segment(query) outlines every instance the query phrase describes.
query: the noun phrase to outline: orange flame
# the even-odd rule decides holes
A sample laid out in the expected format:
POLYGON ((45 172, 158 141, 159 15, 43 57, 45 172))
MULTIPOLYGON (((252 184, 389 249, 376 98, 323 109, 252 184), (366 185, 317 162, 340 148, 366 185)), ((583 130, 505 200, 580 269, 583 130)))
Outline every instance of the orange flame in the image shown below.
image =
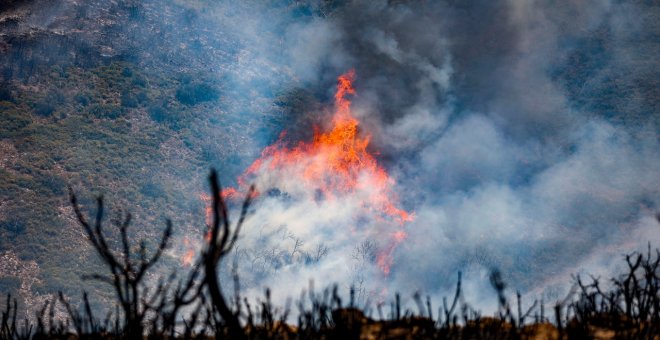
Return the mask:
MULTIPOLYGON (((205 206, 205 219, 207 230, 205 236, 205 241, 208 243, 211 239, 211 225, 213 222, 213 206, 212 208, 213 200, 211 196, 202 192, 199 196, 202 201, 204 202, 205 206)), ((224 198, 230 196, 224 192, 228 189, 224 189, 221 194, 224 198)), ((235 189, 231 188, 228 188, 232 194, 235 194, 235 189)))
POLYGON ((186 267, 192 265, 195 252, 194 248, 188 238, 184 238, 184 247, 187 248, 187 249, 182 259, 182 264, 186 267))
MULTIPOLYGON (((210 242, 211 236, 211 232, 209 226, 211 225, 213 217, 212 202, 212 197, 209 195, 204 193, 200 193, 199 198, 204 202, 205 208, 205 221, 207 226, 207 230, 204 238, 207 243, 210 242)), ((195 245, 190 240, 187 236, 184 239, 184 254, 181 259, 181 263, 186 267, 192 265, 194 259, 195 251, 195 245)), ((222 195, 227 196, 223 191, 222 195)))
POLYGON ((212 222, 213 215, 212 204, 212 198, 210 195, 203 193, 199 193, 199 198, 204 202, 205 206, 205 221, 207 226, 210 226, 212 222))
MULTIPOLYGON (((364 197, 360 196, 360 207, 376 214, 377 218, 395 221, 402 227, 405 223, 413 220, 414 216, 396 206, 397 199, 392 189, 394 182, 367 149, 371 136, 358 130, 359 122, 351 113, 351 102, 346 96, 356 94, 352 84, 356 73, 352 70, 338 77, 337 89, 334 99, 335 110, 333 115, 331 129, 321 133, 317 127, 312 141, 308 143, 302 142, 291 148, 285 146, 282 140, 283 133, 278 142, 265 148, 262 152, 261 157, 252 163, 238 180, 240 191, 245 192, 250 179, 265 173, 276 173, 276 176, 293 176, 306 187, 320 192, 323 199, 332 199, 358 193, 369 193, 364 197)), ((397 245, 405 239, 407 234, 403 229, 393 232, 386 246, 382 248, 377 258, 377 266, 387 275, 393 262, 392 254, 397 245)), ((225 198, 236 198, 237 190, 229 188, 222 191, 225 198)))

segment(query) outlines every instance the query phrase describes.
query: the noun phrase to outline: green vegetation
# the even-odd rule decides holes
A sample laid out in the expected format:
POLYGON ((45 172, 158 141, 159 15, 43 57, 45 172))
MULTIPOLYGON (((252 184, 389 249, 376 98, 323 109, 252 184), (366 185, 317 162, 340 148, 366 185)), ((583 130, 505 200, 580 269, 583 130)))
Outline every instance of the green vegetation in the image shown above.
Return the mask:
MULTIPOLYGON (((137 70, 130 62, 117 61, 104 65, 90 68, 53 66, 50 71, 34 76, 27 82, 17 79, 6 81, 0 89, 0 221, 0 250, 13 252, 23 261, 36 261, 40 267, 38 289, 45 292, 62 291, 71 296, 78 296, 81 277, 86 269, 97 268, 101 264, 96 260, 88 261, 90 248, 81 246, 84 241, 77 232, 72 231, 70 217, 65 214, 67 186, 93 188, 103 188, 108 197, 116 197, 118 205, 137 200, 143 203, 132 212, 152 220, 162 220, 164 216, 157 207, 166 207, 166 211, 178 211, 192 223, 175 234, 203 228, 205 219, 191 214, 204 208, 196 193, 200 186, 191 176, 201 175, 207 168, 204 151, 217 153, 216 160, 225 157, 218 148, 203 150, 198 148, 205 136, 191 133, 190 129, 206 125, 216 111, 209 110, 203 102, 219 97, 219 85, 210 80, 203 83, 181 83, 180 78, 137 70), (176 93, 190 89, 190 99, 198 103, 191 106, 178 101, 176 93), (52 244, 59 236, 66 245, 66 252, 52 244), (163 185, 164 176, 173 183, 163 185)), ((147 225, 140 231, 145 234, 154 233, 156 226, 147 225)))
POLYGON ((218 100, 219 96, 219 91, 210 85, 203 83, 193 83, 191 84, 185 84, 178 88, 176 92, 176 97, 178 101, 186 105, 195 105, 202 102, 218 100))

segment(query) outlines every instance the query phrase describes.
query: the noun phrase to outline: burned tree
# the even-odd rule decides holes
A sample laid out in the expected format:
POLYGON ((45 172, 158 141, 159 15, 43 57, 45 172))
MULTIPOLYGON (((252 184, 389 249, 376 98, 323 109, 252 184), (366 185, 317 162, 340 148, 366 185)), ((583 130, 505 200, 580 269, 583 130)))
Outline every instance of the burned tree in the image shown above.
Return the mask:
POLYGON ((231 338, 244 338, 245 336, 239 320, 238 311, 232 311, 222 293, 217 271, 217 267, 223 257, 227 255, 235 244, 238 238, 239 233, 248 211, 254 191, 254 186, 251 186, 246 198, 243 203, 240 216, 232 232, 227 207, 222 197, 220 184, 215 171, 212 171, 210 178, 213 202, 213 221, 210 229, 211 237, 206 250, 202 254, 205 275, 204 282, 208 290, 213 305, 220 315, 226 327, 231 338))
POLYGON ((148 257, 146 244, 143 239, 139 244, 139 250, 136 255, 132 251, 128 236, 128 228, 131 221, 130 212, 122 220, 115 223, 119 231, 121 240, 121 247, 117 256, 117 249, 112 249, 105 237, 103 227, 104 208, 103 197, 98 197, 96 201, 96 214, 93 227, 82 212, 76 196, 70 187, 70 200, 78 221, 83 228, 91 244, 110 271, 110 275, 93 274, 85 278, 97 280, 107 283, 114 287, 117 298, 124 314, 124 333, 129 337, 141 337, 143 333, 143 324, 149 308, 147 301, 153 301, 164 294, 164 286, 160 285, 153 293, 148 295, 148 288, 144 286, 143 281, 148 270, 153 267, 160 258, 163 252, 167 248, 172 232, 172 223, 168 219, 160 242, 153 254, 148 257))

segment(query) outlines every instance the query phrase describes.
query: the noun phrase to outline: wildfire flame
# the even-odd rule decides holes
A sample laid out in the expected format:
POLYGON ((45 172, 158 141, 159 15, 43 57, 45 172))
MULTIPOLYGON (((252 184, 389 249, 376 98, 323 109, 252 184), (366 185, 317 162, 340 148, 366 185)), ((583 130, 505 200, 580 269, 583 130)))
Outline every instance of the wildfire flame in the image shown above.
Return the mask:
POLYGON ((316 127, 312 142, 300 142, 293 147, 288 147, 283 143, 284 132, 276 143, 265 148, 262 152, 261 157, 254 161, 238 179, 239 189, 229 188, 223 190, 222 196, 229 199, 239 199, 239 192, 246 192, 248 183, 265 174, 274 179, 274 183, 284 178, 294 178, 306 187, 320 194, 320 199, 333 200, 351 195, 359 197, 360 207, 383 221, 395 221, 399 229, 389 233, 389 239, 379 251, 376 261, 377 265, 385 275, 389 274, 393 260, 392 255, 395 249, 408 235, 403 229, 404 224, 413 220, 413 215, 397 207, 397 198, 392 189, 394 182, 373 156, 367 150, 370 140, 370 135, 358 130, 359 122, 351 113, 351 100, 346 96, 357 94, 352 84, 356 73, 352 70, 338 77, 337 89, 334 98, 334 112, 329 130, 322 132, 316 127))
POLYGON ((185 253, 182 258, 182 264, 186 267, 190 267, 188 266, 192 265, 195 253, 195 250, 188 237, 184 238, 184 247, 186 248, 185 253))
MULTIPOLYGON (((205 221, 207 226, 210 226, 212 222, 213 215, 212 200, 212 196, 209 195, 204 193, 200 193, 199 198, 204 202, 205 206, 205 221)), ((228 196, 227 195, 223 193, 224 197, 228 196)))
MULTIPOLYGON (((207 230, 204 238, 206 242, 210 242, 211 236, 211 231, 209 227, 211 225, 213 216, 212 203, 212 197, 209 195, 204 193, 200 193, 199 198, 204 202, 205 208, 205 221, 207 226, 207 230)), ((181 260, 182 264, 186 267, 189 267, 193 262, 195 253, 199 245, 195 245, 187 236, 184 239, 184 254, 181 260)))

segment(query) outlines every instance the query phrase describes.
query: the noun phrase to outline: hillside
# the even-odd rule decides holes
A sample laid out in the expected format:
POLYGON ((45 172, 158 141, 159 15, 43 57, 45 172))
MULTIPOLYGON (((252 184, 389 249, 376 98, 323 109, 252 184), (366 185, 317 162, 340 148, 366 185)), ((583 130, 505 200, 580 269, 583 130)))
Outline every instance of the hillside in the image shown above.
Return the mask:
MULTIPOLYGON (((79 296, 81 275, 88 272, 97 263, 73 217, 66 195, 68 185, 90 202, 96 194, 104 194, 119 208, 130 211, 139 225, 135 236, 148 238, 163 227, 166 216, 174 219, 178 241, 185 235, 198 238, 204 231, 204 203, 198 196, 206 188, 203 179, 211 166, 222 166, 224 179, 230 183, 245 164, 257 134, 278 117, 278 111, 269 105, 270 99, 254 96, 248 100, 233 88, 231 59, 242 52, 230 33, 202 28, 204 18, 201 4, 174 1, 129 3, 57 1, 45 3, 34 1, 16 1, 5 4, 0 14, 1 66, 3 78, 0 98, 0 251, 4 259, 12 259, 16 264, 0 270, 2 292, 20 291, 19 296, 29 302, 60 289, 70 296, 79 296), (235 111, 238 106, 248 115, 227 115, 226 111, 235 111), (205 65, 211 61, 226 68, 209 70, 205 65), (25 285, 19 289, 14 283, 16 273, 25 285), (30 270, 15 270, 16 266, 30 270)), ((170 261, 178 264, 183 245, 179 244, 169 255, 170 261)))
MULTIPOLYGON (((501 3, 477 1, 261 1, 221 2, 202 0, 52 0, 13 0, 0 3, 0 293, 11 293, 31 318, 37 307, 59 290, 78 305, 83 288, 95 292, 97 308, 112 300, 112 292, 82 278, 102 266, 77 222, 68 198, 69 186, 80 198, 84 211, 91 214, 96 196, 105 196, 110 218, 129 211, 133 216, 130 239, 147 239, 151 250, 168 217, 173 221, 173 246, 166 251, 158 269, 187 268, 183 256, 201 247, 209 218, 206 176, 211 168, 218 168, 221 184, 241 190, 240 177, 250 173, 258 184, 280 181, 268 189, 235 259, 249 297, 257 296, 265 285, 292 295, 312 277, 347 287, 358 283, 360 300, 382 299, 382 291, 401 289, 428 292, 438 298, 454 288, 445 279, 463 270, 474 296, 492 308, 497 302, 484 277, 495 268, 530 300, 562 298, 573 273, 593 270, 606 276, 619 268, 609 259, 660 242, 657 231, 660 182, 660 66, 660 8, 651 2, 604 3, 576 2, 557 7, 549 3, 501 3), (355 176, 385 178, 387 195, 406 216, 393 234, 384 219, 359 210, 373 202, 372 196, 332 200, 332 188, 319 176, 305 182, 294 168, 317 156, 307 151, 284 162, 250 168, 251 164, 303 150, 331 124, 335 86, 339 75, 355 72, 355 90, 347 97, 354 109, 353 136, 375 170, 355 176), (272 170, 283 163, 290 168, 272 170)), ((376 190, 362 185, 360 195, 376 190)), ((231 278, 229 265, 220 274, 231 278)))

